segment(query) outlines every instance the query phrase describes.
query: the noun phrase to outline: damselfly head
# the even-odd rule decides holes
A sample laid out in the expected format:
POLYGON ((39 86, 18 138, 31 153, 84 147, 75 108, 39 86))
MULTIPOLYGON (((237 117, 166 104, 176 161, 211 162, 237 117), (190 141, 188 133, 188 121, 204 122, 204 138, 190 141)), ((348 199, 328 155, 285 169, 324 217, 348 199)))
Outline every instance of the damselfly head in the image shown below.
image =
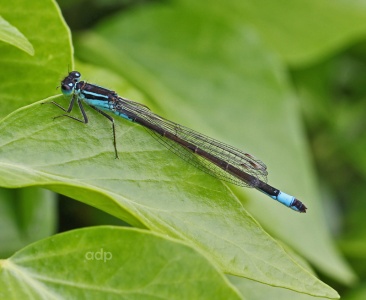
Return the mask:
POLYGON ((73 93, 75 86, 80 80, 81 76, 80 72, 76 71, 71 71, 73 72, 69 72, 68 76, 65 77, 61 82, 61 90, 63 94, 67 96, 73 93))
POLYGON ((61 83, 61 90, 63 94, 67 96, 73 93, 73 92, 75 85, 74 81, 72 80, 68 77, 66 77, 61 83))

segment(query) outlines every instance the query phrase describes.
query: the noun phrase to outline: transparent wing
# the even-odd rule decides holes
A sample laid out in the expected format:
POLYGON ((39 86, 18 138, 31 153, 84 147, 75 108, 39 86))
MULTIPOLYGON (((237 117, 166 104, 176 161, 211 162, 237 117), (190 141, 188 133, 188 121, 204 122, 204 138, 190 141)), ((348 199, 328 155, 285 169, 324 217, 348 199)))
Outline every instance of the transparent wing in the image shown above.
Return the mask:
MULTIPOLYGON (((265 164, 251 155, 245 152, 226 144, 206 136, 186 127, 165 119, 153 113, 145 106, 127 99, 119 98, 119 102, 116 106, 116 109, 126 113, 129 116, 136 116, 143 119, 152 124, 180 138, 213 155, 241 170, 265 182, 267 181, 267 168, 265 164)), ((248 183, 237 177, 227 172, 209 161, 177 143, 152 130, 148 129, 152 136, 156 139, 168 149, 187 162, 193 165, 197 168, 219 179, 241 186, 251 187, 248 183)))

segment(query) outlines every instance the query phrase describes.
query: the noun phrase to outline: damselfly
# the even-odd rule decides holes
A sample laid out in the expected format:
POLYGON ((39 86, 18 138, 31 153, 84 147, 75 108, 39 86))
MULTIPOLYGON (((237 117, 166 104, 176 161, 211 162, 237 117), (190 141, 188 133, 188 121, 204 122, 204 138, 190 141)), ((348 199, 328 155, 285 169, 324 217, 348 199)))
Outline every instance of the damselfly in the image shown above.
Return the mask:
POLYGON ((113 113, 130 121, 140 124, 149 130, 163 145, 183 159, 211 175, 218 178, 241 186, 252 187, 296 211, 305 213, 307 208, 301 201, 271 186, 266 183, 267 175, 266 164, 249 154, 178 124, 152 113, 149 108, 141 104, 118 96, 116 92, 80 80, 82 75, 76 71, 72 71, 61 81, 61 89, 63 94, 72 98, 67 109, 55 102, 50 102, 70 114, 76 101, 84 119, 79 119, 68 114, 64 114, 58 117, 65 116, 83 123, 88 123, 88 118, 82 104, 84 102, 112 122, 114 152, 118 159, 114 119, 104 111, 113 113))

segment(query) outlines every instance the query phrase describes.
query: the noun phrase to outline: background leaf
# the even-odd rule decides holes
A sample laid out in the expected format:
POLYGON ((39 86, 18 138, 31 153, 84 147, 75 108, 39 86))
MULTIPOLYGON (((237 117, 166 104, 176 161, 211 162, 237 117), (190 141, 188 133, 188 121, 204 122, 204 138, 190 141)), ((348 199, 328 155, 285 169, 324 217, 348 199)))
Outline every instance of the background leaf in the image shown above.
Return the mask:
POLYGON ((49 191, 37 188, 26 188, 22 189, 0 189, 0 229, 0 257, 6 257, 30 243, 51 235, 55 233, 57 220, 56 213, 56 201, 54 193, 49 191))
POLYGON ((213 1, 210 6, 190 0, 176 0, 175 2, 184 3, 190 6, 195 5, 228 19, 250 24, 270 48, 279 54, 283 60, 292 66, 300 67, 334 54, 347 45, 364 38, 366 30, 365 20, 366 8, 364 1, 351 1, 337 0, 333 1, 299 0, 290 1, 286 0, 271 2, 265 0, 255 1, 245 0, 247 1, 233 0, 224 3, 220 1, 213 1))
POLYGON ((18 31, 15 27, 10 24, 4 19, 0 16, 0 39, 4 42, 8 43, 24 51, 30 55, 34 55, 34 49, 32 45, 22 33, 18 31))
POLYGON ((37 0, 32 1, 22 0, 7 1, 1 0, 0 3, 2 17, 24 34, 33 46, 36 55, 31 57, 26 53, 9 44, 0 43, 0 63, 1 67, 0 78, 0 118, 5 116, 16 109, 40 99, 59 93, 55 88, 60 79, 60 73, 67 71, 67 66, 72 67, 71 61, 72 51, 69 31, 61 16, 58 8, 53 1, 37 0))

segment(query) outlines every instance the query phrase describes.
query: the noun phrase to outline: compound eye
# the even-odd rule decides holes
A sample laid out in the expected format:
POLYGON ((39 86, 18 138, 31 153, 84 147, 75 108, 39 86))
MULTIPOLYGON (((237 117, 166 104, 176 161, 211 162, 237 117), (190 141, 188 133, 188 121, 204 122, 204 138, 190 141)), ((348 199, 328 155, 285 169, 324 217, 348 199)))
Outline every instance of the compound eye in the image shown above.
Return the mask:
POLYGON ((80 80, 81 76, 81 74, 77 71, 74 71, 70 72, 69 76, 76 82, 80 80))
POLYGON ((69 90, 71 90, 74 86, 75 85, 71 82, 67 83, 62 84, 62 89, 69 90))
POLYGON ((61 89, 63 93, 67 95, 68 94, 69 94, 73 91, 74 87, 74 83, 72 82, 62 82, 61 85, 61 89))

